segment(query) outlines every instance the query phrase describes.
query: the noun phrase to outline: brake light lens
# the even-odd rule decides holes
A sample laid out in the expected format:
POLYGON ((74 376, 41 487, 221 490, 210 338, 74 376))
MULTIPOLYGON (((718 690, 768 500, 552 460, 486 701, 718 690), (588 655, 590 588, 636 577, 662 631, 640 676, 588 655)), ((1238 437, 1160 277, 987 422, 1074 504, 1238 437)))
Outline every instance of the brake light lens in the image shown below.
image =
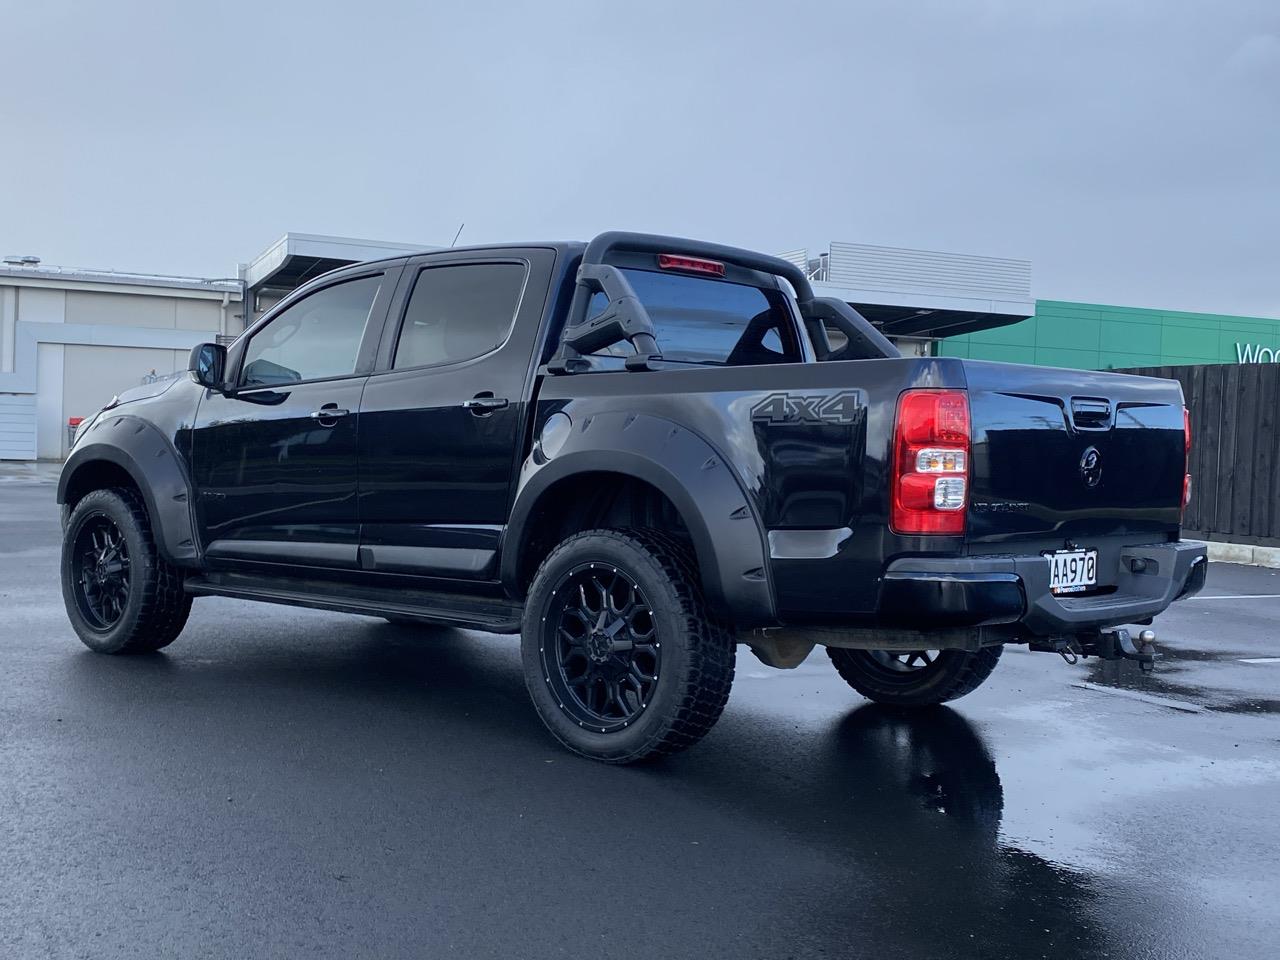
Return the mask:
POLYGON ((904 534, 956 535, 964 532, 969 477, 970 419, 967 393, 959 390, 918 389, 904 392, 899 399, 895 431, 891 497, 891 527, 894 532, 904 534))
POLYGON ((725 264, 721 262, 675 254, 659 254, 658 259, 659 269, 684 271, 685 272, 705 274, 724 277, 725 273, 725 264))
POLYGON ((1185 508, 1189 505, 1191 497, 1191 476, 1189 470, 1189 460, 1192 444, 1191 424, 1189 410, 1184 405, 1184 436, 1185 468, 1183 489, 1182 508, 1185 514, 1185 508))

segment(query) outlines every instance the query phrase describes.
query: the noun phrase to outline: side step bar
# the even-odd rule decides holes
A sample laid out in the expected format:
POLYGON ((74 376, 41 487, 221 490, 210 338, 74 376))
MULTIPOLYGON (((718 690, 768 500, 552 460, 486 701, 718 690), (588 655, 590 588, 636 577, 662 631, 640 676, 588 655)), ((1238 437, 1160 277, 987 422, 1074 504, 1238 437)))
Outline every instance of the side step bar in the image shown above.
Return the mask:
POLYGON ((223 596, 371 616, 403 618, 497 633, 519 633, 522 607, 508 601, 469 595, 398 589, 364 588, 323 581, 287 578, 270 578, 234 573, 210 573, 186 578, 185 589, 190 594, 223 596))

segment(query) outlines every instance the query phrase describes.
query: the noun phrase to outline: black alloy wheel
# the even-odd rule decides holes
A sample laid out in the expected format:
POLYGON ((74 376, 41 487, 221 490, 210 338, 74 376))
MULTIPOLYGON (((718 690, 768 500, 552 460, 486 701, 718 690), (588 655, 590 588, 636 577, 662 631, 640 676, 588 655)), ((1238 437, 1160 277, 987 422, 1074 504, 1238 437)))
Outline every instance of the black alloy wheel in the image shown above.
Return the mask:
POLYGON ((532 579, 526 599, 520 644, 526 685, 539 717, 559 743, 579 755, 620 765, 673 754, 694 744, 711 730, 727 701, 734 676, 734 632, 706 606, 691 544, 663 530, 633 529, 591 529, 568 536, 549 552, 532 579))
POLYGON ((80 498, 70 510, 65 523, 60 569, 63 598, 71 626, 86 646, 99 653, 122 654, 155 652, 171 643, 180 634, 189 614, 192 597, 184 591, 182 571, 162 558, 155 542, 145 501, 135 488, 94 489, 80 498))
POLYGON ((988 678, 998 662, 1003 648, 997 645, 972 651, 958 650, 869 650, 829 647, 826 652, 842 678, 859 693, 875 702, 907 707, 931 706, 959 698, 973 691, 988 678))
POLYGON ((98 630, 108 630, 120 621, 128 604, 130 588, 130 558, 124 534, 112 519, 102 514, 88 520, 79 530, 72 548, 73 588, 76 604, 87 623, 98 630))
POLYGON ((588 563, 569 570, 558 582, 543 626, 540 653, 545 676, 565 712, 583 726, 602 733, 624 728, 635 721, 651 700, 659 677, 662 647, 652 609, 640 586, 627 574, 604 564, 588 563))
POLYGON ((874 650, 869 652, 870 656, 868 666, 874 669, 878 668, 887 674, 894 676, 926 669, 936 662, 941 651, 935 650, 925 650, 905 652, 897 651, 874 650))

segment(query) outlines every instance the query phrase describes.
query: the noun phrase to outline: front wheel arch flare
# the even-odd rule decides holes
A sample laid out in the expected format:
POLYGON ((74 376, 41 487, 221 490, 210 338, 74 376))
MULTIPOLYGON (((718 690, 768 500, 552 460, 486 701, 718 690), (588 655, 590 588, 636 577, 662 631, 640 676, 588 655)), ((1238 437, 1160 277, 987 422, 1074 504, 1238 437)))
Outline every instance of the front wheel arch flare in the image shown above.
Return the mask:
POLYGON ((77 447, 64 465, 58 485, 57 503, 67 505, 78 478, 97 463, 107 462, 125 471, 132 479, 146 506, 158 551, 168 561, 181 566, 198 565, 201 559, 191 509, 191 486, 185 465, 172 444, 153 424, 136 416, 107 414, 92 430, 89 443, 77 447))

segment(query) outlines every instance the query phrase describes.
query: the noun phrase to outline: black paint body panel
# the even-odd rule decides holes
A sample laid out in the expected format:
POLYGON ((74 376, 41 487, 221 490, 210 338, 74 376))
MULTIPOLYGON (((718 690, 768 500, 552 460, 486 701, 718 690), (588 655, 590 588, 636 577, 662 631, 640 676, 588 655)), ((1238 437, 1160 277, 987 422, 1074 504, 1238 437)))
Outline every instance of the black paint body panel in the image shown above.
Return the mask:
MULTIPOLYGON (((225 395, 212 392, 201 401, 194 436, 194 477, 197 493, 197 516, 207 544, 244 540, 259 544, 280 543, 280 562, 297 563, 301 557, 290 545, 299 542, 321 545, 346 545, 347 567, 354 567, 359 534, 356 503, 356 466, 358 417, 351 412, 327 425, 311 417, 326 404, 357 412, 366 377, 358 377, 225 395)), ((257 559, 270 560, 269 552, 258 551, 257 559)))
POLYGON ((1000 542, 1048 535, 1060 542, 1118 534, 1144 539, 1177 534, 1180 522, 1184 467, 1183 399, 1180 386, 1173 381, 1115 374, 964 361, 974 427, 972 492, 968 529, 969 542, 1000 542), (1087 401, 1101 408, 1104 400, 1111 414, 1103 421, 1076 424, 1072 403, 1078 407, 1087 401), (1081 473, 1081 460, 1088 450, 1097 451, 1097 485, 1088 485, 1081 473), (1006 510, 1010 504, 1026 508, 1006 510))

